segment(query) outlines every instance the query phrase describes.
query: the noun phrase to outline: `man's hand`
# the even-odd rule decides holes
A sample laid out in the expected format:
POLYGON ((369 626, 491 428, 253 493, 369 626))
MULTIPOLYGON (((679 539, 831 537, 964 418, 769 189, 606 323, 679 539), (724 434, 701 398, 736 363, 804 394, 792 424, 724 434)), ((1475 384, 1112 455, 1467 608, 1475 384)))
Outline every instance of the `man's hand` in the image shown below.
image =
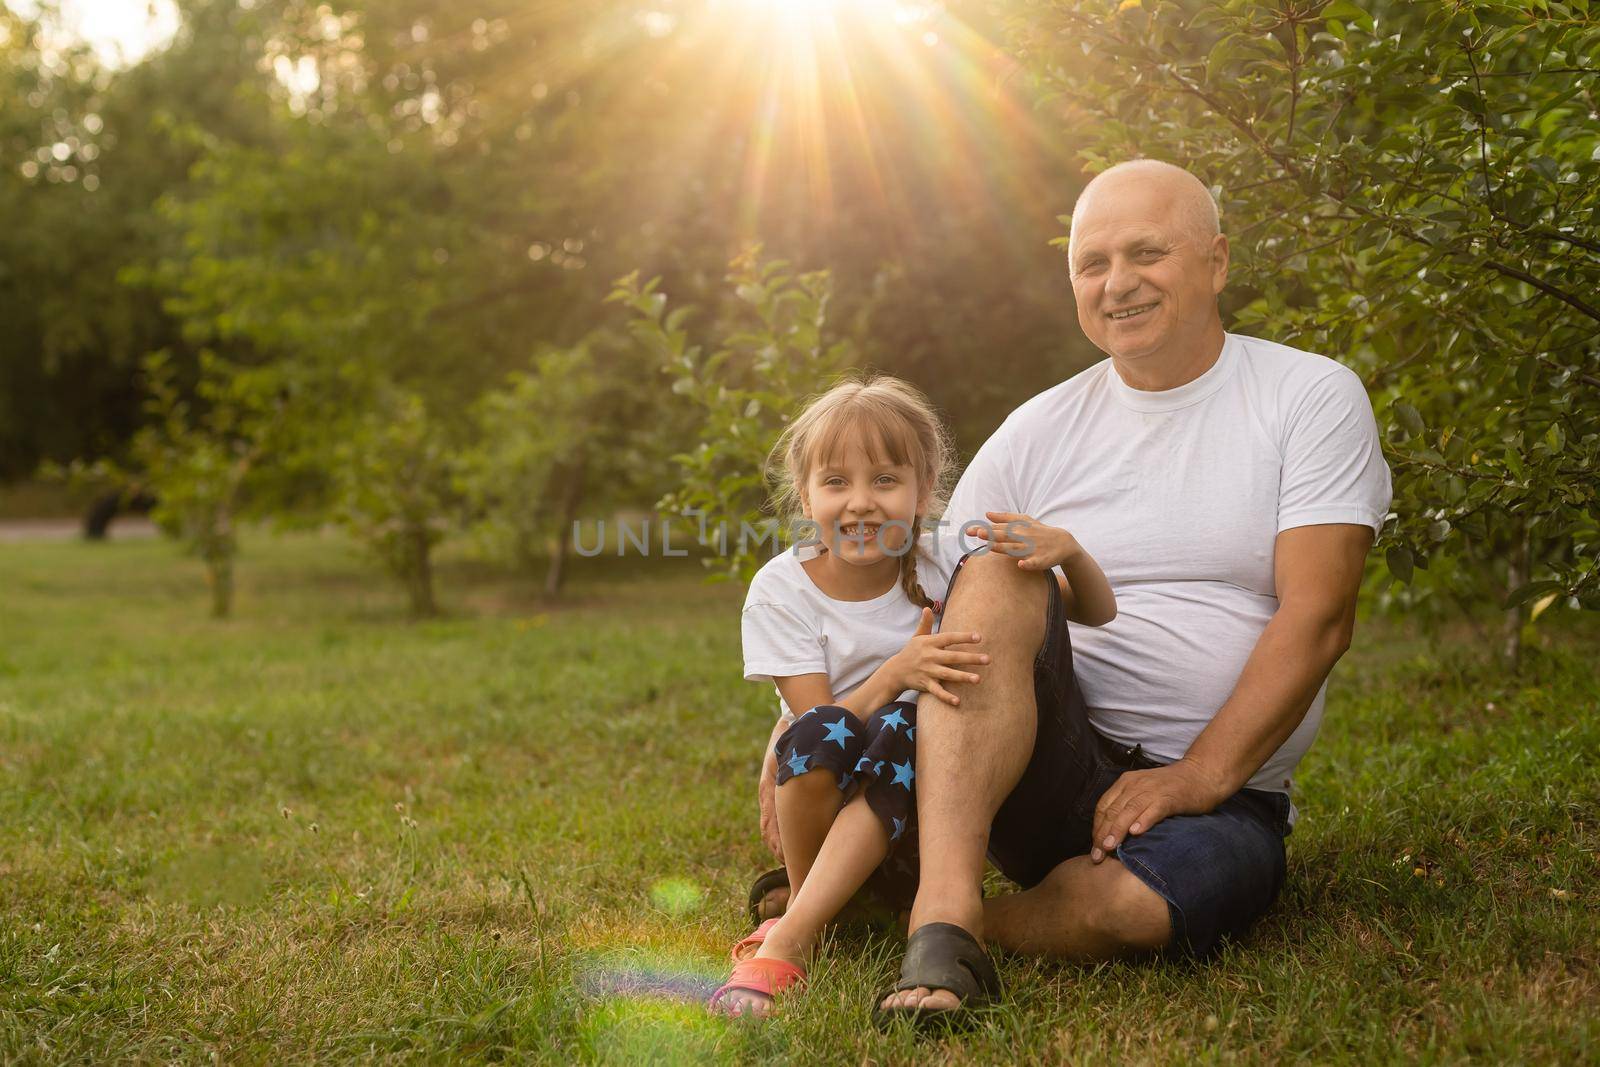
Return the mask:
POLYGON ((1128 836, 1142 834, 1170 815, 1207 814, 1224 800, 1212 778, 1186 758, 1158 768, 1125 772, 1103 794, 1096 807, 1090 859, 1099 864, 1128 836))
POLYGON ((759 822, 762 839, 777 861, 781 865, 784 861, 775 808, 776 778, 777 765, 775 752, 769 746, 759 774, 758 787, 759 822))
POLYGON ((993 530, 980 525, 970 527, 968 532, 988 542, 992 550, 1017 557, 1020 570, 1047 571, 1082 554, 1083 549, 1071 533, 1063 529, 1049 526, 1021 513, 990 511, 985 514, 993 530))

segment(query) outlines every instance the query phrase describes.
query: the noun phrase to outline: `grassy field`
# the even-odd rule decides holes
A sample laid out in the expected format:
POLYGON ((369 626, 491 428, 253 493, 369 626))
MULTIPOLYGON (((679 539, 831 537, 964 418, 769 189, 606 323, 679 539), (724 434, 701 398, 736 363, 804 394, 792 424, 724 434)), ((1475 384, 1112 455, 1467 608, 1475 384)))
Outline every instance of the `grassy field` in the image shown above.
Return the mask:
POLYGON ((867 1009, 897 964, 891 940, 841 935, 816 962, 812 991, 767 1027, 708 1018, 699 1001, 720 980, 729 942, 744 931, 744 886, 765 865, 755 831, 752 770, 771 715, 769 694, 739 679, 736 587, 701 584, 693 562, 589 560, 575 572, 571 602, 554 609, 466 559, 447 560, 440 576, 449 618, 416 625, 401 620, 399 597, 341 540, 304 537, 247 541, 236 621, 210 623, 198 566, 162 543, 0 546, 0 1061, 468 1059, 629 1062, 1417 1062, 1600 1061, 1600 678, 1600 619, 1547 616, 1522 678, 1501 677, 1468 630, 1433 640, 1392 623, 1365 623, 1335 679, 1322 738, 1305 762, 1286 893, 1255 934, 1208 963, 1082 967, 1013 958, 1003 968, 1012 998, 973 1034, 936 1043, 872 1030, 867 1009))

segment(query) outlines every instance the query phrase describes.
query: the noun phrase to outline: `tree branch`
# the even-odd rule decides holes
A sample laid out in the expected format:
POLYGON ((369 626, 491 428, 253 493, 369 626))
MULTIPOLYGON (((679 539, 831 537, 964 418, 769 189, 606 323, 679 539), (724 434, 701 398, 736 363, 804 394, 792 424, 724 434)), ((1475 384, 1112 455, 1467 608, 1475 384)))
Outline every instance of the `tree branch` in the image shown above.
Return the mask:
MULTIPOLYGON (((1592 387, 1600 388, 1600 378, 1581 372, 1575 372, 1574 377, 1592 387)), ((1535 358, 1540 363, 1558 370, 1569 370, 1544 355, 1540 355, 1535 358)))
POLYGON ((1596 321, 1600 321, 1600 309, 1571 294, 1524 271, 1495 260, 1484 260, 1485 265, 1506 276, 1523 282, 1570 306, 1596 321))
POLYGON ((1396 463, 1402 466, 1410 466, 1445 472, 1470 480, 1489 482, 1499 487, 1522 488, 1517 482, 1501 477, 1466 468, 1462 468, 1446 463, 1441 463, 1398 451, 1385 447, 1384 452, 1396 463))
POLYGON ((1547 74, 1566 73, 1600 75, 1600 68, 1586 67, 1556 67, 1527 71, 1482 72, 1480 77, 1533 77, 1547 74))
POLYGON ((1491 213, 1495 213, 1495 200, 1487 155, 1486 117, 1488 108, 1487 98, 1483 92, 1475 57, 1475 49, 1470 45, 1464 45, 1463 50, 1471 68, 1481 113, 1475 117, 1479 130, 1481 171, 1485 185, 1485 197, 1491 213))
MULTIPOLYGON (((1251 124, 1242 119, 1218 98, 1175 69, 1168 67, 1171 78, 1181 89, 1200 100, 1242 134, 1265 157, 1289 175, 1298 179, 1305 175, 1292 159, 1274 150, 1251 124)), ((1495 260, 1484 260, 1484 265, 1501 274, 1524 282, 1599 322, 1600 310, 1577 296, 1519 269, 1495 260)), ((1416 243, 1427 244, 1407 227, 1397 225, 1393 218, 1351 201, 1330 189, 1320 189, 1315 192, 1350 210, 1382 223, 1397 235, 1416 243)), ((1159 76, 1163 71, 1153 69, 1152 74, 1159 76)))

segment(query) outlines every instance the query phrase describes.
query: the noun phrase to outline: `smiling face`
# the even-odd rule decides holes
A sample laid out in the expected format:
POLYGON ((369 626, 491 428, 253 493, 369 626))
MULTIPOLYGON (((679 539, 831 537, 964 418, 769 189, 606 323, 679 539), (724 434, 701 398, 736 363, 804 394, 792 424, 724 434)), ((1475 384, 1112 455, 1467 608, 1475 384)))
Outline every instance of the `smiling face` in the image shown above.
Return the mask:
POLYGON ((1187 349, 1201 343, 1212 330, 1221 330, 1216 300, 1227 280, 1228 241, 1208 224, 1209 195, 1195 179, 1179 169, 1136 169, 1105 174, 1085 190, 1074 213, 1069 250, 1072 283, 1081 329, 1097 347, 1120 361, 1182 360, 1187 349))
POLYGON ((896 462, 881 448, 868 449, 857 433, 821 458, 808 473, 801 496, 803 514, 817 524, 820 542, 839 562, 866 566, 900 558, 918 516, 928 507, 927 494, 920 489, 914 466, 896 462), (889 521, 904 524, 883 529, 889 521))

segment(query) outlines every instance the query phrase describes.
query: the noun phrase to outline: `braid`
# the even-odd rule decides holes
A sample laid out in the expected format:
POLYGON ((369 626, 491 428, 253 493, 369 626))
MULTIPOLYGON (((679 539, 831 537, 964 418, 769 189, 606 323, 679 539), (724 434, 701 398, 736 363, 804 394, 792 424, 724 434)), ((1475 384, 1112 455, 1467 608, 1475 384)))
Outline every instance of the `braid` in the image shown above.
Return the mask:
POLYGON ((917 532, 921 529, 922 517, 918 516, 912 524, 912 542, 909 548, 900 558, 900 583, 909 600, 920 607, 933 607, 934 603, 925 593, 917 579, 917 557, 919 550, 916 542, 917 532))

